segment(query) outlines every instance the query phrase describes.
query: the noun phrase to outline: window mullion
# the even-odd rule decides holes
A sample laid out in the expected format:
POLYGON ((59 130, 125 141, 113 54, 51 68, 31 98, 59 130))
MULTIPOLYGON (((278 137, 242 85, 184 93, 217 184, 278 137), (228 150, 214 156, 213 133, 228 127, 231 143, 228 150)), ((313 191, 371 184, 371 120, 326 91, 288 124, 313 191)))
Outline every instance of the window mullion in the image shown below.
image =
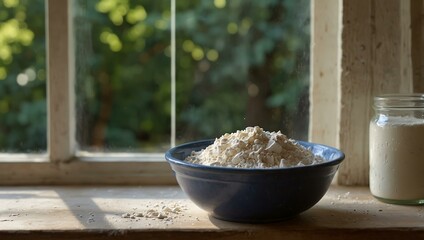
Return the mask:
POLYGON ((70 76, 71 72, 71 44, 70 37, 71 23, 69 15, 69 7, 68 0, 47 0, 47 53, 48 75, 47 91, 48 105, 48 150, 51 161, 56 162, 65 161, 69 159, 74 155, 75 149, 75 114, 74 103, 73 78, 70 76))

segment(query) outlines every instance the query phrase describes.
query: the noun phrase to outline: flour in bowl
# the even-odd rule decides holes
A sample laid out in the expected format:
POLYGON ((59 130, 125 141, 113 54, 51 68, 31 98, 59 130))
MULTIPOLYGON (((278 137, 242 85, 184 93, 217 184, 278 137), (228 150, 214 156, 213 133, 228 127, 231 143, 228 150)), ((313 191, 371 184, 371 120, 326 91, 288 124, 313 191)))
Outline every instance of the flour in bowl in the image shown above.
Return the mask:
POLYGON ((192 163, 213 166, 217 166, 243 168, 267 168, 288 167, 310 165, 325 161, 320 157, 316 156, 309 150, 300 145, 280 132, 268 132, 257 126, 253 127, 248 127, 244 130, 240 130, 234 133, 229 134, 227 133, 219 138, 215 139, 214 143, 201 151, 193 152, 185 160, 192 163))

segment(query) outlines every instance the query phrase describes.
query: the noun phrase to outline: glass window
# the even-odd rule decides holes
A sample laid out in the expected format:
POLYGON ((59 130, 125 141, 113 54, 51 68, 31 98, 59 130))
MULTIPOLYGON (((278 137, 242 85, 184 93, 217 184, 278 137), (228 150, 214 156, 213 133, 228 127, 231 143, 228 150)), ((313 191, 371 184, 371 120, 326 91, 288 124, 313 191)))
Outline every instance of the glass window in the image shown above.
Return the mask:
MULTIPOLYGON (((309 101, 310 1, 271 0, 267 1, 218 0, 210 1, 191 0, 187 1, 176 1, 176 37, 175 41, 176 85, 176 114, 175 118, 177 143, 218 136, 224 133, 256 125, 272 131, 279 130, 293 138, 307 140, 309 101)), ((132 152, 162 152, 170 147, 172 106, 171 95, 171 0, 100 0, 94 1, 76 0, 73 5, 75 38, 77 113, 77 140, 81 150, 105 152, 127 151, 132 152)))
POLYGON ((281 131, 292 138, 306 140, 308 131, 309 91, 310 13, 310 1, 272 0, 268 1, 222 0, 212 1, 177 1, 176 25, 177 109, 177 141, 182 142, 205 138, 212 138, 250 126, 258 126, 270 131, 281 131))
POLYGON ((170 145, 170 66, 171 62, 170 49, 170 0, 140 0, 136 1, 120 0, 103 0, 93 1, 79 0, 74 2, 74 22, 75 36, 77 116, 77 139, 80 149, 85 151, 108 152, 128 151, 133 152, 164 152, 170 145))
POLYGON ((15 153, 19 152, 30 153, 34 153, 45 152, 47 148, 46 119, 46 80, 45 23, 45 5, 44 0, 0 0, 0 134, 0 152, 7 153, 15 153))

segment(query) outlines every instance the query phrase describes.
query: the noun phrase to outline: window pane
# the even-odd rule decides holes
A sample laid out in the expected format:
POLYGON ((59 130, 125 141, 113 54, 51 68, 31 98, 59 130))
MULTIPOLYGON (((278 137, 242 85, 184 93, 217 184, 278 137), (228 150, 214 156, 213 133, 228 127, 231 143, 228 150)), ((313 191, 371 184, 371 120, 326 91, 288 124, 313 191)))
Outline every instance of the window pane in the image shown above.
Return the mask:
POLYGON ((23 152, 45 152, 47 148, 46 121, 46 69, 45 36, 45 5, 44 0, 0 0, 0 134, 0 152, 14 153, 23 152))
POLYGON ((307 139, 308 127, 308 109, 310 30, 310 1, 278 0, 262 1, 248 0, 225 0, 199 1, 177 1, 176 25, 177 85, 177 142, 184 142, 199 139, 217 137, 226 132, 232 132, 250 126, 258 125, 267 130, 279 130, 295 139, 307 139))
POLYGON ((84 0, 76 0, 73 4, 75 40, 77 110, 77 140, 81 150, 92 151, 107 151, 156 152, 163 151, 169 147, 170 139, 170 32, 170 0, 135 0, 129 1, 107 0, 88 1, 84 0))
MULTIPOLYGON (((230 132, 257 124, 267 130, 279 130, 296 139, 307 139, 308 121, 310 18, 310 2, 305 0, 299 1, 261 1, 221 0, 209 1, 192 0, 188 1, 176 1, 177 10, 176 15, 176 111, 177 143, 204 138, 216 137, 226 132, 230 132)), ((75 39, 77 111, 77 139, 81 150, 96 151, 116 151, 151 152, 165 151, 170 146, 171 118, 170 0, 125 1, 111 0, 88 1, 78 0, 73 5, 75 39)))

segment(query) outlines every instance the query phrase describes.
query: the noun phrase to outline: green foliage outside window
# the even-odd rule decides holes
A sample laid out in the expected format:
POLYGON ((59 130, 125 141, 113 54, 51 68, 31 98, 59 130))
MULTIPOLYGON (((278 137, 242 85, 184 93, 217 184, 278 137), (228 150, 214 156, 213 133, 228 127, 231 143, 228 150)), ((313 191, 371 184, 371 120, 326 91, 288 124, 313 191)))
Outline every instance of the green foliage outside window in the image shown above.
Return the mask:
MULTIPOLYGON (((177 1, 176 28, 176 78, 177 141, 182 142, 213 137, 252 125, 258 125, 268 130, 280 130, 295 138, 306 138, 308 117, 309 39, 309 1, 279 0, 246 1, 242 0, 177 1)), ((76 62, 77 128, 77 139, 81 148, 86 150, 115 151, 163 151, 169 147, 171 112, 171 69, 170 0, 100 0, 96 1, 76 0, 72 3, 76 62)), ((39 13, 44 11, 44 0, 0 0, 0 132, 0 151, 42 151, 46 149, 46 78, 44 17, 39 13)))
POLYGON ((44 15, 39 13, 44 11, 44 1, 40 0, 2 0, 0 3, 0 151, 17 152, 24 152, 45 151, 46 147, 46 102, 45 98, 46 92, 46 71, 45 36, 45 22, 44 15))

